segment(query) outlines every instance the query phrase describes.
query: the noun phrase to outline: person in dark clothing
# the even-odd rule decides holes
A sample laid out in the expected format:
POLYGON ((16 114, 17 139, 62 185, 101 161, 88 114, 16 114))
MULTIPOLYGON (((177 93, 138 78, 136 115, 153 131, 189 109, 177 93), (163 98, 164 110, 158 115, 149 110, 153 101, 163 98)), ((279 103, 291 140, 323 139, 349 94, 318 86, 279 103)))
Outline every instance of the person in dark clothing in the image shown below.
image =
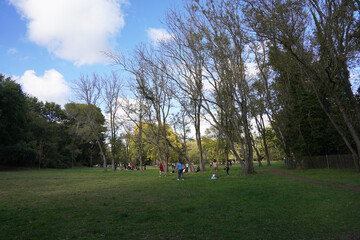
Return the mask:
POLYGON ((226 172, 228 176, 229 174, 229 169, 230 169, 229 165, 226 165, 224 169, 226 172))

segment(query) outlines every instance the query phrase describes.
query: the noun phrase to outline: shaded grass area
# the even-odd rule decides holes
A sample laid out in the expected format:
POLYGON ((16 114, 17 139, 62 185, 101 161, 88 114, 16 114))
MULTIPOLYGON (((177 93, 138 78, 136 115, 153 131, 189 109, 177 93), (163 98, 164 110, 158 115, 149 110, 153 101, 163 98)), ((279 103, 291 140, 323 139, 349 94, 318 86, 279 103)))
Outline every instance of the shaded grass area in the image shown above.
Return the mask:
POLYGON ((281 171, 285 173, 303 177, 334 183, 345 184, 355 186, 359 186, 360 188, 360 173, 355 169, 317 169, 295 170, 288 170, 282 169, 281 171))
POLYGON ((219 180, 208 180, 211 175, 209 170, 204 173, 185 173, 186 181, 176 181, 177 175, 169 173, 167 177, 158 177, 158 170, 152 167, 145 172, 130 171, 104 172, 100 169, 32 170, 0 173, 0 239, 340 239, 360 235, 359 217, 360 213, 360 193, 348 190, 290 179, 260 171, 255 175, 240 177, 240 167, 233 166, 229 177, 221 170, 219 180))

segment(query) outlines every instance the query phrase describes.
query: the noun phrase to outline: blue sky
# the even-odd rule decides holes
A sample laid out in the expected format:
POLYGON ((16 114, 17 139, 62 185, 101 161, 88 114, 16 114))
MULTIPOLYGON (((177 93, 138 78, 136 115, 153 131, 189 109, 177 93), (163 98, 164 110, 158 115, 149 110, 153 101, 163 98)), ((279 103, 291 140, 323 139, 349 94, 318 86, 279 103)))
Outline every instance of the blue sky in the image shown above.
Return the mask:
POLYGON ((22 85, 25 92, 44 101, 53 101, 62 105, 69 101, 69 99, 75 100, 71 93, 71 84, 82 74, 90 74, 94 72, 101 74, 108 73, 117 68, 107 64, 108 61, 100 51, 119 51, 126 56, 137 45, 143 42, 152 44, 157 40, 168 37, 165 27, 161 22, 165 17, 166 12, 169 7, 178 7, 182 5, 182 0, 48 0, 44 1, 38 0, 0 0, 0 28, 1 32, 0 45, 0 73, 13 77, 22 85))

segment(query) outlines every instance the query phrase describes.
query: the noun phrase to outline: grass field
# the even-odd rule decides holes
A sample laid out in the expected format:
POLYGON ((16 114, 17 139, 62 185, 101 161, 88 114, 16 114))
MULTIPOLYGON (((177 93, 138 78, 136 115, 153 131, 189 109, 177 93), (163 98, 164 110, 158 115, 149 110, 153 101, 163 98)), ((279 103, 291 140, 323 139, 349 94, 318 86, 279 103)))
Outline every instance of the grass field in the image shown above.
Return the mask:
MULTIPOLYGON (((209 180, 210 172, 185 174, 185 181, 177 181, 177 176, 173 174, 159 178, 157 169, 149 168, 145 172, 131 171, 104 172, 100 169, 85 168, 62 170, 29 170, 0 172, 0 239, 220 239, 358 239, 360 235, 360 192, 287 178, 258 170, 256 175, 240 177, 240 167, 234 165, 228 177, 221 171, 219 180, 209 180)), ((282 170, 289 174, 297 174, 307 177, 360 186, 360 175, 354 170, 322 170, 292 171, 282 170)), ((280 163, 272 167, 282 167, 280 163)))

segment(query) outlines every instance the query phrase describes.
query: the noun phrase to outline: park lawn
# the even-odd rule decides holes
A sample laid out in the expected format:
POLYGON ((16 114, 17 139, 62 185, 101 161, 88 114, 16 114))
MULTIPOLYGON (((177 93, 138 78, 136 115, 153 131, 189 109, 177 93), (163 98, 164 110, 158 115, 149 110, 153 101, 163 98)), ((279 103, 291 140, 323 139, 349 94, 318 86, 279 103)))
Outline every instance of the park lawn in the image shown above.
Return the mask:
POLYGON ((360 188, 360 173, 355 169, 306 169, 298 170, 300 169, 292 170, 281 169, 281 172, 294 175, 308 178, 313 179, 329 182, 341 184, 345 184, 355 186, 359 186, 360 188))
POLYGON ((209 170, 204 173, 185 173, 186 181, 177 181, 177 175, 169 173, 167 177, 158 177, 158 170, 150 167, 146 172, 130 171, 104 172, 100 169, 85 168, 61 170, 30 170, 6 172, 0 172, 0 239, 228 239, 355 239, 360 236, 360 192, 291 179, 261 171, 254 175, 239 177, 240 168, 233 165, 230 176, 226 176, 221 170, 219 180, 208 180, 211 174, 209 170))

